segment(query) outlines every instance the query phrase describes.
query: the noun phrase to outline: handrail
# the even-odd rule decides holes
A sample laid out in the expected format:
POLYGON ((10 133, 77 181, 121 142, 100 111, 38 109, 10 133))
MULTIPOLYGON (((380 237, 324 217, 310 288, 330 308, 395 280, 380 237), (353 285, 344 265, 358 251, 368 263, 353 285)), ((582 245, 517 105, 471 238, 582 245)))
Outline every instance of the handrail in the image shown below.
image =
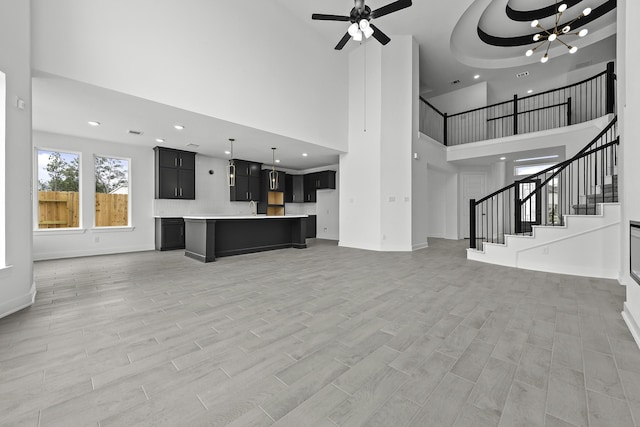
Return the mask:
POLYGON ((619 144, 619 137, 616 137, 616 139, 606 144, 583 153, 575 156, 569 161, 562 162, 558 165, 555 165, 556 171, 548 178, 543 182, 531 193, 523 199, 521 201, 522 204, 526 203, 532 196, 540 191, 543 186, 547 184, 573 162, 587 156, 615 145, 619 144))
POLYGON ((520 97, 514 94, 513 99, 450 114, 441 111, 423 97, 419 96, 421 111, 425 109, 426 113, 421 115, 420 131, 432 137, 445 145, 456 145, 538 131, 580 123, 608 114, 615 113, 615 83, 614 62, 608 62, 605 70, 575 83, 520 97))
MULTIPOLYGON (((577 153, 573 157, 558 164, 555 164, 541 171, 526 177, 521 180, 525 181, 532 180, 541 175, 543 175, 567 164, 568 164, 581 157, 580 155, 584 153, 588 148, 596 142, 609 131, 614 124, 617 123, 617 116, 615 116, 605 128, 584 147, 577 153)), ((514 187, 518 183, 516 182, 495 191, 489 195, 476 201, 476 205, 481 203, 502 192, 514 187)))
POLYGON ((486 242, 503 243, 507 234, 532 234, 533 225, 563 225, 563 216, 572 213, 592 215, 596 213, 596 204, 617 200, 617 188, 603 190, 608 176, 614 175, 617 162, 617 147, 620 141, 617 131, 617 116, 614 116, 604 128, 572 157, 559 163, 555 164, 495 191, 479 200, 471 199, 469 203, 470 215, 469 232, 471 248, 476 248, 479 243, 486 242))
MULTIPOLYGON (((520 115, 552 108, 560 107, 569 103, 567 102, 563 102, 565 103, 562 103, 546 106, 541 107, 525 111, 519 111, 514 114, 516 114, 520 115)), ((489 121, 497 120, 513 116, 513 114, 509 114, 498 117, 494 117, 486 120, 489 121)))
POLYGON ((518 99, 523 100, 537 96, 544 95, 551 92, 563 90, 586 83, 592 80, 607 74, 607 71, 605 70, 591 77, 585 79, 579 82, 568 85, 558 88, 552 89, 542 92, 525 96, 518 99))
POLYGON ((419 96, 419 99, 422 101, 435 111, 435 112, 444 117, 446 115, 443 113, 438 109, 421 96, 419 96))

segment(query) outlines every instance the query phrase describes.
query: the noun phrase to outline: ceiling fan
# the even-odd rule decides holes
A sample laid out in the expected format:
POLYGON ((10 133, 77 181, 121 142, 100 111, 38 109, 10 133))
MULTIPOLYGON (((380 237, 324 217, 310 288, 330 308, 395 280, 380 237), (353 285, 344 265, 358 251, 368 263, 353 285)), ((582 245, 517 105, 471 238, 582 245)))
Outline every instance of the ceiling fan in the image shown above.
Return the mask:
POLYGON ((372 36, 379 41, 382 45, 386 45, 390 40, 390 38, 369 21, 408 7, 412 5, 412 0, 398 0, 387 5, 372 11, 369 7, 364 4, 364 0, 354 0, 354 7, 351 11, 349 16, 321 14, 312 14, 312 20, 318 20, 333 21, 352 22, 347 32, 334 48, 340 51, 352 37, 356 41, 362 41, 363 35, 366 39, 372 36))

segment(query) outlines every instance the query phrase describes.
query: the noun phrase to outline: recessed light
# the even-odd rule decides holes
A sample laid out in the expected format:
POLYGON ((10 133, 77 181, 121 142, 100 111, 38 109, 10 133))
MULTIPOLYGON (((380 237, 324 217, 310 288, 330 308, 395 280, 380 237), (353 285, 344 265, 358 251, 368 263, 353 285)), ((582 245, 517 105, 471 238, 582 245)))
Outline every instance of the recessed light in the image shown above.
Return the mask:
POLYGON ((277 159, 276 158, 275 163, 280 163, 280 161, 281 160, 277 159))
POLYGON ((185 127, 184 126, 180 124, 176 124, 175 126, 174 124, 174 128, 178 130, 183 130, 185 127))
POLYGON ((102 123, 95 121, 88 121, 88 124, 92 126, 98 126, 102 123))
POLYGON ((304 157, 307 157, 309 155, 306 153, 302 153, 303 158, 304 157))
POLYGON ((530 89, 528 90, 527 91, 528 95, 529 94, 533 93, 533 91, 534 90, 530 89))
POLYGON ((556 158, 560 157, 557 155, 551 155, 547 156, 543 156, 531 158, 519 159, 515 160, 515 162, 522 162, 531 161, 549 159, 556 158))
POLYGON ((232 153, 228 150, 224 150, 226 151, 224 152, 226 155, 230 155, 232 153))
POLYGON ((161 138, 156 138, 155 141, 159 143, 161 143, 165 142, 165 139, 161 138))
POLYGON ((474 75, 474 79, 479 79, 480 75, 479 74, 475 74, 477 75, 474 75))
POLYGON ((500 157, 500 160, 506 160, 506 157, 502 156, 504 157, 500 157))

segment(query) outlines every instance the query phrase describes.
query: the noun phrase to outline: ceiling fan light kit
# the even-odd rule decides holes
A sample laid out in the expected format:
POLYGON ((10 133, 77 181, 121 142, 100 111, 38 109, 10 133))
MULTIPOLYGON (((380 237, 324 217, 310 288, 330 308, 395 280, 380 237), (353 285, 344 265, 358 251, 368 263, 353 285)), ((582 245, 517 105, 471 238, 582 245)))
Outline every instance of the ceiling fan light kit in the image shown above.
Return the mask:
POLYGON ((354 6, 349 16, 320 14, 312 14, 312 19, 317 20, 351 22, 346 33, 334 48, 340 51, 346 44, 351 39, 359 42, 372 36, 384 46, 390 41, 390 38, 369 21, 408 7, 412 5, 412 0, 398 0, 380 8, 372 11, 369 7, 364 4, 364 0, 354 0, 354 6))
POLYGON ((532 28, 537 28, 542 31, 533 36, 533 42, 540 42, 538 45, 526 51, 525 55, 528 57, 533 55, 537 49, 546 46, 545 54, 540 59, 540 63, 546 63, 549 58, 549 50, 552 43, 556 40, 568 49, 570 54, 577 52, 578 48, 565 42, 561 37, 572 35, 582 37, 586 36, 589 32, 586 28, 576 32, 571 32, 571 26, 577 21, 591 13, 591 8, 587 7, 574 19, 564 24, 559 24, 563 14, 567 9, 567 5, 563 3, 558 6, 557 0, 556 1, 556 6, 555 22, 554 26, 549 29, 545 29, 540 23, 538 19, 533 20, 530 24, 532 28))

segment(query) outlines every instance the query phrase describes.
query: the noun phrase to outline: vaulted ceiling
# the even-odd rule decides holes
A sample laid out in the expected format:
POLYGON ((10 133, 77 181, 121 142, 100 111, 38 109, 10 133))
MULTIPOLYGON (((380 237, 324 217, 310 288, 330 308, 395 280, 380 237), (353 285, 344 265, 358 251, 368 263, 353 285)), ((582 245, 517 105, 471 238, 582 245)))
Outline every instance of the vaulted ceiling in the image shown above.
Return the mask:
MULTIPOLYGON (((615 8, 587 24, 590 34, 574 43, 581 49, 571 56, 562 45, 550 49, 551 59, 545 64, 539 63, 539 55, 525 56, 525 50, 536 45, 496 46, 482 41, 478 35, 480 31, 506 39, 534 33, 528 20, 515 20, 507 10, 520 12, 521 16, 533 16, 541 10, 557 7, 555 0, 460 0, 444 2, 439 0, 414 0, 411 7, 377 19, 374 24, 393 39, 394 35, 411 34, 419 44, 421 96, 429 98, 485 81, 490 92, 489 100, 506 99, 524 89, 542 90, 557 84, 559 77, 581 68, 615 59, 615 8), (528 70, 527 80, 518 80, 515 75, 528 70)), ((266 144, 282 144, 283 166, 299 170, 337 162, 339 151, 304 141, 244 126, 198 111, 190 111, 121 93, 74 80, 43 74, 34 72, 34 129, 125 143, 140 143, 122 130, 137 127, 152 138, 163 134, 160 128, 164 121, 156 118, 180 117, 180 121, 192 121, 212 133, 246 135, 246 140, 259 142, 246 144, 247 152, 259 146, 268 160, 272 153, 263 149, 266 144), (94 131, 86 126, 87 109, 94 109, 100 120, 114 124, 114 130, 96 138, 94 131), (314 156, 300 159, 299 152, 314 152, 314 156)), ((351 40, 341 52, 332 49, 345 33, 349 22, 311 21, 312 13, 348 15, 354 0, 324 0, 320 2, 293 0, 271 0, 276 12, 268 17, 270 29, 286 33, 291 46, 285 46, 294 57, 297 50, 310 48, 332 58, 347 65, 349 53, 358 43, 351 40)), ((584 7, 598 8, 615 5, 615 0, 567 0, 568 7, 564 14, 568 19, 577 16, 584 7)), ((251 3, 265 0, 224 1, 225 10, 238 9, 238 15, 228 17, 241 25, 241 16, 251 10, 251 3)), ((215 144, 202 147, 197 151, 222 158, 226 137, 215 144)), ((187 141, 197 144, 207 136, 196 132, 192 135, 185 134, 180 143, 187 141)), ((374 10, 387 4, 391 0, 365 0, 368 6, 374 10)), ((204 4, 196 0, 180 1, 181 7, 188 8, 204 4)), ((216 42, 234 46, 234 33, 216 42)), ((48 7, 46 0, 35 0, 33 8, 48 7)), ((253 38, 264 50, 270 48, 259 40, 261 35, 257 32, 253 38)), ((545 15, 540 21, 548 27, 555 18, 545 15)), ((72 11, 73 3, 85 0, 67 0, 63 3, 72 11)), ((131 31, 130 38, 152 36, 131 31)), ((237 31, 250 31, 254 29, 236 25, 237 31)), ((171 32, 172 28, 160 28, 161 32, 171 32)), ((214 48, 216 43, 209 41, 206 45, 214 48)), ((378 43, 372 38, 365 43, 378 43)), ((251 71, 259 74, 260 68, 251 71)), ((84 26, 83 31, 93 30, 84 26)))

